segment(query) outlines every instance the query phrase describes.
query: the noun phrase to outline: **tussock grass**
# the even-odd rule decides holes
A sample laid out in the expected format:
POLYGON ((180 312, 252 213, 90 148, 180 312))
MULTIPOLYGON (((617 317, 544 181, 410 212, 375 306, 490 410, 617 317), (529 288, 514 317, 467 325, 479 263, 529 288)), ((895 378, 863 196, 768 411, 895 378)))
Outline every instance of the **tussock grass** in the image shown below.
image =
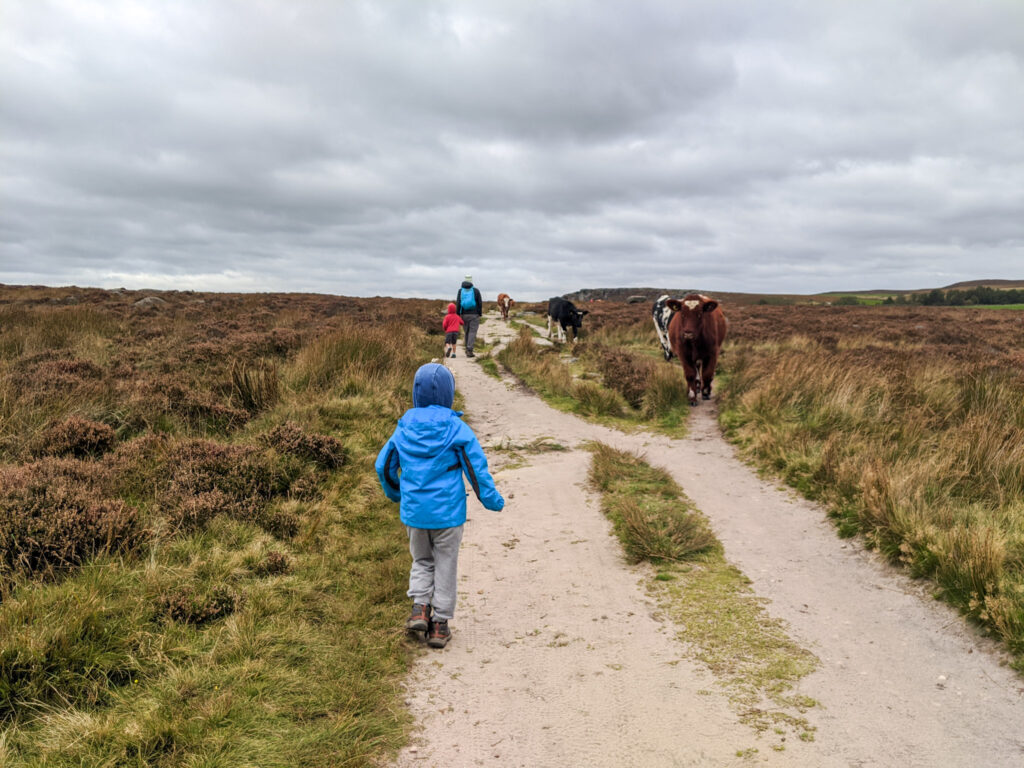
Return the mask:
POLYGON ((267 409, 278 402, 280 395, 279 378, 276 366, 265 360, 258 360, 255 365, 248 365, 236 359, 232 364, 229 372, 233 397, 237 400, 240 407, 254 414, 267 409))
POLYGON ((813 729, 802 715, 817 702, 793 691, 798 681, 815 669, 818 659, 788 638, 784 625, 768 616, 761 601, 752 594, 746 577, 726 561, 723 550, 703 516, 664 470, 651 466, 642 457, 595 442, 589 476, 592 486, 601 493, 601 508, 609 518, 630 562, 650 562, 659 569, 648 581, 648 587, 667 615, 675 621, 682 641, 715 675, 744 721, 766 736, 770 729, 776 738, 790 732, 805 740, 813 740, 813 729))
POLYGON ((827 502, 843 535, 861 534, 891 560, 906 566, 914 576, 933 579, 946 599, 1005 642, 1024 672, 1024 464, 1024 380, 1017 371, 986 359, 953 359, 925 350, 891 347, 851 337, 831 348, 802 337, 790 341, 737 349, 723 394, 722 422, 731 438, 809 497, 827 502))

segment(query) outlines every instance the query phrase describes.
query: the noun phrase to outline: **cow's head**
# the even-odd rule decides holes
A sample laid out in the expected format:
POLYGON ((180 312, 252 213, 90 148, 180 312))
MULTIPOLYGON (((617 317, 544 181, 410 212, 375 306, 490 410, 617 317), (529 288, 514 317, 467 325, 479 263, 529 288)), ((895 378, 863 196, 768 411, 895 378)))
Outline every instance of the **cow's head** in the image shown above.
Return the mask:
POLYGON ((683 339, 692 340, 700 334, 704 317, 714 311, 718 306, 718 302, 696 294, 689 294, 681 300, 669 299, 665 304, 674 311, 679 319, 673 321, 678 323, 683 339))
POLYGON ((590 311, 586 310, 579 310, 574 308, 570 310, 568 320, 570 325, 575 328, 580 329, 582 322, 582 318, 590 311))

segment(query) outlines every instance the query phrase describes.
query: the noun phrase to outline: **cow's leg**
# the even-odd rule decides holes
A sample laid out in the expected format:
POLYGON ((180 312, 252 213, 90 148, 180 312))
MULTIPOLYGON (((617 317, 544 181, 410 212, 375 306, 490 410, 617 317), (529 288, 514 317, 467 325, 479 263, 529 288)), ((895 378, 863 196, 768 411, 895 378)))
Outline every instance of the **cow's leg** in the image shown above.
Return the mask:
POLYGON ((656 329, 658 333, 663 352, 664 359, 669 362, 673 355, 670 341, 666 332, 664 331, 656 324, 656 329))
POLYGON ((547 338, 550 340, 552 332, 552 319, 551 315, 547 315, 547 338))
POLYGON ((717 363, 717 353, 712 352, 703 367, 702 376, 702 396, 704 400, 709 400, 711 396, 711 389, 717 363))
POLYGON ((698 397, 699 387, 697 369, 691 362, 683 358, 681 360, 683 367, 685 377, 687 382, 689 403, 692 407, 698 405, 698 397))

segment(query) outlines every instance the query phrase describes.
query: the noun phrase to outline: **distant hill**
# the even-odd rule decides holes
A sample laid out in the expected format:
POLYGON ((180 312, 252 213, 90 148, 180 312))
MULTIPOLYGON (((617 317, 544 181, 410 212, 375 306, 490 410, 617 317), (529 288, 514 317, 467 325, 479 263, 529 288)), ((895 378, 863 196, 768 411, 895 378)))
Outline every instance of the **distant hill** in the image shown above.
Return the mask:
POLYGON ((618 302, 652 303, 660 296, 666 294, 671 296, 680 297, 688 293, 700 293, 718 298, 733 304, 773 303, 784 304, 815 302, 815 297, 795 294, 762 294, 713 291, 694 287, 684 288, 668 288, 634 287, 632 288, 593 288, 581 289, 564 296, 575 303, 584 303, 596 300, 618 302))
POLYGON ((984 286, 992 288, 1005 289, 1019 289, 1024 288, 1024 280, 989 279, 991 280, 975 280, 958 282, 944 287, 942 290, 957 289, 966 289, 984 286))
MULTIPOLYGON (((837 296, 850 295, 881 298, 901 295, 930 292, 934 288, 906 289, 902 290, 884 289, 837 291, 814 294, 775 294, 711 291, 697 287, 677 288, 629 287, 625 288, 585 288, 564 295, 573 302, 585 303, 594 300, 619 302, 652 303, 663 294, 679 297, 689 293, 703 293, 733 304, 784 304, 832 302, 837 296)), ((1001 289, 1024 289, 1024 280, 988 279, 957 282, 939 290, 963 290, 983 286, 1001 289)))

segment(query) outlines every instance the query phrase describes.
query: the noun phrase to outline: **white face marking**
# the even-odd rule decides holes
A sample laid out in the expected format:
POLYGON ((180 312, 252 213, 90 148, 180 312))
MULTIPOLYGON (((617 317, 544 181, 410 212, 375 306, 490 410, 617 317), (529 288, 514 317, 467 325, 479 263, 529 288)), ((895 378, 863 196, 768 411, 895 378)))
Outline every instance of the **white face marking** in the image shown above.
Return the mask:
POLYGON ((700 300, 687 300, 683 302, 686 307, 691 310, 695 310, 700 304, 700 300))

